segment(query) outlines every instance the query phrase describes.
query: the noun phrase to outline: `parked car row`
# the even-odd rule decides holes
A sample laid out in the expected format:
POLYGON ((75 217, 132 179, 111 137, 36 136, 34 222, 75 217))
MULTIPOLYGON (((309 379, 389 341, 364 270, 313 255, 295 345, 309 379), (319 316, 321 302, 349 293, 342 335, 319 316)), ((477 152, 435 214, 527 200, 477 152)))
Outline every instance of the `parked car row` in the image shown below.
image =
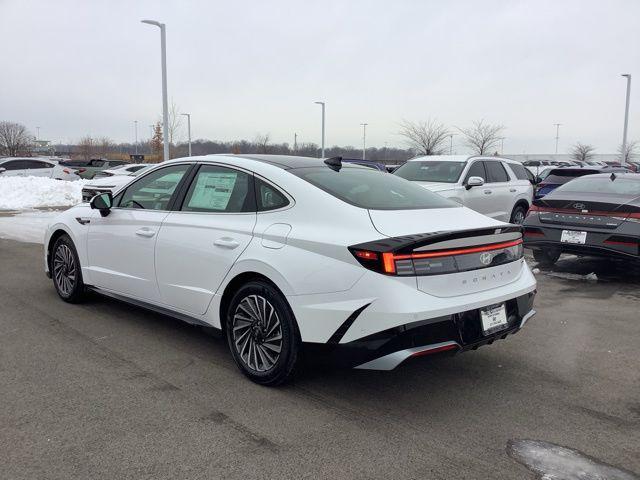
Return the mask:
POLYGON ((13 176, 20 176, 24 177, 29 176, 51 178, 61 180, 75 180, 79 178, 76 171, 72 168, 64 166, 60 162, 43 158, 33 157, 17 158, 13 157, 9 158, 0 159, 0 177, 13 176))

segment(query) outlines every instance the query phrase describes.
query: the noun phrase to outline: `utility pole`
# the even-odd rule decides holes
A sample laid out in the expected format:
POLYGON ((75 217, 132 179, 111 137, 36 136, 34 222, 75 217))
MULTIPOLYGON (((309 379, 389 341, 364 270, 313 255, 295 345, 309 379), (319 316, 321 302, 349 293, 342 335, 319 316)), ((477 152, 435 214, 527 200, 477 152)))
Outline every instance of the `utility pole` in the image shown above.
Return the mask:
POLYGON ((620 161, 621 166, 624 166, 626 162, 627 135, 628 123, 629 108, 630 98, 631 78, 631 74, 622 74, 622 76, 627 78, 626 98, 625 111, 622 148, 621 163, 620 161))
POLYGON ((165 161, 169 160, 170 155, 169 150, 169 139, 168 128, 169 124, 168 111, 167 84, 166 50, 166 28, 165 24, 152 20, 142 20, 142 23, 144 23, 156 26, 160 28, 161 38, 161 57, 162 79, 162 90, 163 112, 163 160, 165 161))
POLYGON ((189 113, 182 113, 181 115, 185 116, 187 117, 188 127, 188 156, 190 157, 192 156, 192 152, 191 131, 191 125, 190 118, 191 114, 189 113))
POLYGON ((324 158, 325 154, 325 102, 321 101, 316 101, 315 104, 317 104, 321 105, 322 109, 322 129, 321 136, 322 134, 321 145, 321 158, 324 158))
POLYGON ((138 138, 137 131, 138 121, 136 120, 134 120, 134 124, 135 146, 135 153, 137 156, 138 152, 138 138))
POLYGON ((297 138, 298 134, 294 132, 294 147, 293 149, 294 153, 297 153, 297 138))
POLYGON ((555 148, 555 154, 558 154, 559 133, 559 127, 563 125, 559 123, 557 123, 553 125, 557 126, 556 127, 556 134, 555 141, 556 139, 555 148))
POLYGON ((362 160, 365 160, 366 154, 366 126, 369 124, 365 123, 363 123, 359 124, 363 127, 363 143, 362 156, 362 160))

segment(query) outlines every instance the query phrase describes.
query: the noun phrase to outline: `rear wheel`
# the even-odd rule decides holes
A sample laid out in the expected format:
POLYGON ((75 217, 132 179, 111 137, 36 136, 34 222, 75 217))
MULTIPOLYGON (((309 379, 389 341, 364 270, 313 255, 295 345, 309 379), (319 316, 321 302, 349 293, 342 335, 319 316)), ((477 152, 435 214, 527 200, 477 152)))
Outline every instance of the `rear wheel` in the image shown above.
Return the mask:
POLYGON ((273 386, 281 384, 292 378, 299 363, 300 337, 295 319, 285 298, 276 288, 266 281, 256 280, 246 284, 239 289, 231 300, 226 315, 226 337, 235 362, 242 372, 254 382, 264 385, 273 386))
POLYGON ((54 285, 59 296, 65 301, 71 303, 77 303, 81 301, 84 295, 85 291, 79 259, 73 242, 69 236, 65 234, 58 238, 54 244, 51 255, 51 260, 50 269, 54 285))
POLYGON ((520 204, 515 206, 511 214, 510 223, 519 225, 523 223, 526 216, 527 211, 526 207, 520 204))
POLYGON ((544 250, 535 249, 533 252, 534 259, 539 263, 543 265, 547 265, 549 266, 555 264, 559 258, 561 253, 559 250, 551 249, 544 250))

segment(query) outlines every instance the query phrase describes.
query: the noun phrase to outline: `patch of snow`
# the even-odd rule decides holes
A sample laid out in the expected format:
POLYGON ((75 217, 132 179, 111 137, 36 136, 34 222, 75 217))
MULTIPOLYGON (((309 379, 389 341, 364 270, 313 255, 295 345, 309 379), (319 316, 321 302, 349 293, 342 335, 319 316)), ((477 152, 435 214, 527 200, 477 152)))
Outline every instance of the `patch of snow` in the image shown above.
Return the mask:
POLYGON ((597 275, 593 272, 585 275, 573 273, 563 272, 555 272, 549 271, 551 272, 546 272, 546 275, 554 277, 559 278, 570 280, 587 281, 597 281, 598 279, 597 275))
POLYGON ((576 450, 544 441, 530 440, 510 440, 507 446, 507 454, 512 458, 537 474, 541 479, 562 480, 640 480, 638 476, 629 471, 623 470, 599 461, 576 450))
POLYGON ((538 274, 540 273, 540 269, 538 268, 533 268, 532 273, 534 274, 538 274))
POLYGON ((43 243, 46 229, 51 220, 60 213, 55 211, 41 212, 26 212, 12 216, 0 217, 0 238, 15 240, 31 243, 43 243))
POLYGON ((81 191, 86 180, 66 181, 40 177, 19 177, 0 177, 0 210, 24 210, 37 208, 50 207, 72 206, 81 203, 81 191))

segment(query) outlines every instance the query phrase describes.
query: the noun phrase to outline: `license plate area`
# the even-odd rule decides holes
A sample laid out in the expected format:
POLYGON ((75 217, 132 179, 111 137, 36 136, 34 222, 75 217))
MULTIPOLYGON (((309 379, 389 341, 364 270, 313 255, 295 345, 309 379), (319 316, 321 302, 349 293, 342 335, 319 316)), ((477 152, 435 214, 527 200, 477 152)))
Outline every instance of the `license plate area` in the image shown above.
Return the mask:
POLYGON ((508 325, 506 307, 505 303, 500 303, 480 309, 480 317, 482 328, 484 335, 489 335, 507 328, 508 325))
POLYGON ((562 230, 561 239, 561 243, 576 244, 586 244, 587 231, 582 231, 562 230))

